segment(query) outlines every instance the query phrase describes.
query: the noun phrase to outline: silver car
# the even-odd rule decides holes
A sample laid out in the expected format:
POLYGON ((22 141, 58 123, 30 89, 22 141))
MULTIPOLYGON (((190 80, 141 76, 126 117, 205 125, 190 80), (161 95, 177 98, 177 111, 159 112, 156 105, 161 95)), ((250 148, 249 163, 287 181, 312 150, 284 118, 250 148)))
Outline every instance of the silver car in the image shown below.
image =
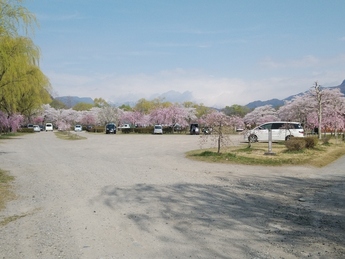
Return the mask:
POLYGON ((162 125, 156 125, 154 126, 154 130, 153 134, 163 134, 163 129, 162 125))
POLYGON ((34 132, 40 132, 41 130, 40 126, 38 125, 33 125, 33 128, 34 132))

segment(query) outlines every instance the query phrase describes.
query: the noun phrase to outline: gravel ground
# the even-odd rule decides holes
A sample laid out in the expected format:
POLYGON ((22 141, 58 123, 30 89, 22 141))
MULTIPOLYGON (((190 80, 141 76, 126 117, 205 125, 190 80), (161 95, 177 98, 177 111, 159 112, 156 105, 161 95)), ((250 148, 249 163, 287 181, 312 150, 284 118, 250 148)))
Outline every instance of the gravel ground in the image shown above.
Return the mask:
POLYGON ((345 258, 345 208, 344 177, 345 157, 322 169, 303 167, 268 167, 214 164, 188 160, 183 152, 198 148, 198 136, 176 135, 114 135, 78 133, 88 138, 84 140, 70 141, 58 139, 52 132, 41 132, 10 140, 1 140, 0 145, 0 167, 16 177, 13 185, 18 198, 8 204, 7 208, 0 212, 0 221, 14 215, 17 219, 0 228, 0 258, 345 258))

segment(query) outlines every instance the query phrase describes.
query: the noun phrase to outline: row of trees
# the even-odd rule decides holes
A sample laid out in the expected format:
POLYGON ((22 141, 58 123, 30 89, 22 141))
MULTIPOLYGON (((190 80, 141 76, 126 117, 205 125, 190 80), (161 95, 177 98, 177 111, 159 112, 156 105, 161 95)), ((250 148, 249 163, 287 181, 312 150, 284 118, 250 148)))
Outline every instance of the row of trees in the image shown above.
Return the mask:
POLYGON ((322 131, 331 131, 335 133, 339 131, 344 131, 345 127, 345 97, 340 91, 340 89, 335 89, 323 88, 316 82, 309 91, 301 95, 295 96, 293 100, 287 102, 282 106, 276 109, 270 106, 265 106, 259 107, 244 116, 244 122, 248 125, 255 125, 270 121, 282 120, 287 121, 294 121, 301 122, 306 130, 311 130, 317 127, 320 140, 322 131))
POLYGON ((40 51, 29 36, 33 34, 34 28, 37 24, 35 16, 22 6, 22 0, 0 0, 0 109, 1 113, 0 117, 7 121, 1 124, 2 129, 6 124, 11 126, 16 125, 21 116, 30 117, 45 103, 49 103, 51 100, 49 92, 50 88, 49 81, 39 68, 40 51))

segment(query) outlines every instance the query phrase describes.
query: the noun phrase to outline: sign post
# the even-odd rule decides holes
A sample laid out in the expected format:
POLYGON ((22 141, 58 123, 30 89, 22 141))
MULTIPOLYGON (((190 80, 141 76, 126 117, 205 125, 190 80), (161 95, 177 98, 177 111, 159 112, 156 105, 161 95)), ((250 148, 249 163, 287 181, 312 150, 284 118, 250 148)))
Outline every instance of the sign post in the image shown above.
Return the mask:
POLYGON ((265 155, 275 155, 274 151, 273 153, 272 150, 272 130, 270 129, 268 129, 268 152, 265 153, 265 155))

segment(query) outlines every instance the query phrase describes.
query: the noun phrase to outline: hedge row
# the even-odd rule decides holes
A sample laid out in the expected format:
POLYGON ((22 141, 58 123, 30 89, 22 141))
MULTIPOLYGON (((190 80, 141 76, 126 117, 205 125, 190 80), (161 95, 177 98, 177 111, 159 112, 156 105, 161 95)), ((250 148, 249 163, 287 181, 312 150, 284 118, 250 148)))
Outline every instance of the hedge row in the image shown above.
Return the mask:
POLYGON ((318 143, 318 138, 316 137, 308 137, 300 138, 294 137, 289 140, 285 142, 285 144, 286 148, 290 151, 299 151, 305 149, 303 148, 311 149, 315 147, 318 143))
POLYGON ((21 128, 17 130, 19 131, 17 132, 28 133, 34 133, 34 129, 32 128, 21 128))

